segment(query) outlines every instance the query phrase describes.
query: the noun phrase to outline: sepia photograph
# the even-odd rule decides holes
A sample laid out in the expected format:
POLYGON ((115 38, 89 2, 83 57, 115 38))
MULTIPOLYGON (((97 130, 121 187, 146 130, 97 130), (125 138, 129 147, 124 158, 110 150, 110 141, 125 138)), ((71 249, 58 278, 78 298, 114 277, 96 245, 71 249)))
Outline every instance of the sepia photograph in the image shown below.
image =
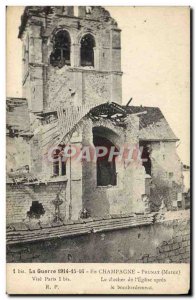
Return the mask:
POLYGON ((135 264, 190 264, 190 42, 190 7, 180 6, 145 7, 107 6, 7 6, 6 11, 7 59, 6 142, 6 259, 8 264, 23 263, 104 263, 105 267, 110 263, 135 264))

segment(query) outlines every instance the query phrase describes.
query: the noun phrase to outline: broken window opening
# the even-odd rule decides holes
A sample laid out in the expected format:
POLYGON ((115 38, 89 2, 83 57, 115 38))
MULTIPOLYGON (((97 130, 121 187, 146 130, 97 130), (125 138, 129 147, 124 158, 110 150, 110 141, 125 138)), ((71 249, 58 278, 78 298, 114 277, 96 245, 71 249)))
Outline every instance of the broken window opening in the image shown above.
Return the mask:
POLYGON ((86 6, 86 14, 91 14, 92 12, 92 6, 86 6))
POLYGON ((86 35, 82 37, 81 42, 81 66, 94 66, 94 52, 95 42, 94 37, 90 34, 86 34, 86 35))
POLYGON ((38 219, 43 215, 45 214, 45 211, 42 204, 40 203, 38 202, 40 201, 32 201, 32 204, 29 211, 28 210, 27 215, 29 218, 33 218, 38 219))
POLYGON ((61 174, 62 176, 66 175, 66 165, 65 161, 61 161, 61 174))
POLYGON ((145 169, 146 173, 147 174, 151 176, 151 168, 152 168, 151 164, 151 160, 150 156, 151 150, 149 142, 148 144, 144 142, 142 143, 140 143, 140 145, 142 148, 142 153, 141 157, 142 159, 142 163, 145 169))
MULTIPOLYGON (((107 154, 103 157, 98 157, 97 160, 96 164, 97 172, 97 186, 110 186, 108 185, 117 186, 117 182, 116 161, 115 160, 117 155, 114 155, 111 161, 109 161, 109 155, 111 147, 114 147, 114 144, 107 139, 103 137, 98 136, 94 136, 93 141, 94 145, 97 146, 103 146, 107 148, 108 150, 107 154)), ((117 150, 119 149, 115 148, 115 152, 119 151, 117 150)))
POLYGON ((70 36, 68 32, 64 30, 61 30, 55 35, 53 45, 53 50, 50 56, 50 62, 54 67, 58 67, 60 68, 64 66, 65 65, 70 65, 70 49, 71 41, 70 36))
POLYGON ((64 146, 63 146, 59 149, 55 149, 53 153, 53 160, 54 158, 53 165, 53 176, 65 176, 66 174, 66 163, 64 155, 64 146))
POLYGON ((59 176, 59 161, 55 161, 54 163, 53 161, 53 176, 59 176))

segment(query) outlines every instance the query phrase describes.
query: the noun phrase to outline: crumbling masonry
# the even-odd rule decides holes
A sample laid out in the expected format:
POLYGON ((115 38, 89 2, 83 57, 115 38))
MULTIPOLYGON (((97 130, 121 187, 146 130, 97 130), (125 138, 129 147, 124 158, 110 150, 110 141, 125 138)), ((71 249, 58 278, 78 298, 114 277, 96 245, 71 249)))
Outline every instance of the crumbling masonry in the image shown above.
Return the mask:
MULTIPOLYGON (((159 227, 162 233, 167 226, 170 234, 163 235, 166 240, 158 239, 154 249, 159 248, 158 256, 152 249, 147 253, 141 253, 140 257, 133 256, 131 261, 140 262, 166 261, 174 262, 174 251, 179 251, 178 261, 184 262, 189 260, 189 239, 177 234, 178 227, 182 226, 188 237, 189 222, 178 216, 179 210, 184 210, 189 207, 184 196, 182 164, 176 152, 176 144, 178 140, 158 107, 131 106, 122 104, 121 33, 117 23, 103 7, 78 7, 78 15, 73 7, 56 6, 40 7, 31 6, 24 9, 18 36, 21 40, 23 51, 23 76, 22 80, 23 90, 23 98, 7 98, 7 199, 8 261, 42 261, 43 255, 34 254, 27 243, 41 241, 40 251, 46 240, 61 236, 63 244, 65 238, 69 244, 70 237, 76 235, 77 250, 81 239, 88 245, 97 232, 108 232, 112 241, 121 240, 120 235, 129 235, 130 231, 142 235, 144 231, 159 227), (94 150, 96 146, 115 147, 116 151, 129 144, 142 147, 142 162, 131 161, 128 165, 113 160, 109 165, 105 160, 94 161, 67 159, 63 162, 60 152, 67 145, 74 147, 80 152, 87 146, 94 150), (164 221, 164 215, 173 210, 173 221, 164 221), (56 158, 55 162, 48 159, 50 153, 56 158), (18 250, 18 244, 24 243, 23 250, 18 250), (51 151, 56 144, 61 150, 51 151), (179 246, 172 246, 175 240, 179 246)), ((90 256, 80 257, 81 261, 100 261, 90 256)), ((109 261, 120 261, 116 255, 108 254, 109 261)), ((93 244, 99 243, 99 234, 93 244)), ((47 261, 57 260, 48 256, 47 261)), ((68 260, 65 256, 61 261, 68 260)))

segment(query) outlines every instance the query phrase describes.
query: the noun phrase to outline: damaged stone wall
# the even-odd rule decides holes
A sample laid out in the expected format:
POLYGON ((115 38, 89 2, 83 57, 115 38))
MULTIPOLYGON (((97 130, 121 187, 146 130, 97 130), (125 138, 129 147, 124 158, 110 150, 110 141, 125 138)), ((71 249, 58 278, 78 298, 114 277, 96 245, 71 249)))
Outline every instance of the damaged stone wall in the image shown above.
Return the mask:
POLYGON ((40 174, 43 170, 43 160, 44 156, 42 154, 40 150, 41 148, 41 140, 42 138, 40 134, 35 134, 30 141, 30 145, 31 153, 30 151, 31 166, 31 170, 34 174, 38 174, 38 177, 40 174))
POLYGON ((104 102, 111 101, 115 101, 112 99, 111 90, 111 78, 110 74, 105 73, 93 72, 89 73, 87 71, 85 75, 85 73, 83 73, 84 81, 84 94, 83 99, 84 97, 84 103, 94 103, 96 107, 96 103, 99 104, 104 101, 104 102))
MULTIPOLYGON (((47 107, 51 109, 60 104, 67 106, 87 104, 99 104, 103 102, 110 101, 114 101, 112 96, 111 81, 111 75, 107 72, 102 72, 90 70, 83 70, 71 69, 70 67, 64 66, 63 68, 59 69, 51 67, 48 67, 48 73, 47 77, 48 79, 47 84, 48 91, 47 89, 48 98, 47 103, 47 107)), ((116 81, 115 85, 114 89, 116 89, 116 81)))
POLYGON ((52 223, 55 217, 55 207, 53 201, 56 199, 58 192, 60 197, 63 201, 62 205, 60 207, 60 217, 64 220, 67 218, 69 213, 67 205, 66 190, 66 182, 62 182, 60 183, 52 183, 36 185, 12 184, 7 184, 7 188, 6 192, 7 196, 6 209, 6 214, 7 212, 6 219, 7 225, 12 223, 23 222, 37 222, 39 221, 45 223, 52 223), (42 204, 45 212, 40 218, 36 219, 31 219, 27 216, 27 212, 29 211, 33 201, 37 201, 42 204))
POLYGON ((167 223, 163 223, 163 225, 166 231, 169 232, 171 227, 172 227, 172 231, 171 238, 163 240, 157 247, 156 249, 157 250, 150 253, 145 253, 141 258, 137 259, 138 264, 139 263, 146 263, 144 262, 153 263, 157 262, 164 263, 189 263, 190 261, 190 222, 191 221, 187 220, 178 221, 180 220, 175 220, 167 223))
MULTIPOLYGON (((60 192, 60 196, 64 201, 60 208, 63 221, 69 219, 77 220, 79 217, 82 210, 82 165, 81 161, 67 159, 66 164, 66 174, 63 176, 53 176, 53 165, 46 154, 46 157, 40 153, 40 135, 37 135, 32 138, 29 144, 25 143, 25 141, 23 146, 22 138, 12 138, 10 143, 15 144, 15 140, 19 139, 18 143, 20 147, 12 147, 8 153, 9 155, 7 167, 11 168, 12 165, 21 167, 26 164, 30 165, 32 175, 37 179, 37 183, 25 184, 19 184, 9 183, 7 189, 7 217, 8 223, 23 221, 25 218, 28 222, 27 213, 33 201, 38 201, 42 203, 45 210, 45 215, 41 216, 40 221, 51 222, 54 217, 54 204, 51 203, 56 197, 58 192, 60 192), (31 156, 29 152, 27 152, 31 150, 31 156), (29 160, 24 160, 25 157, 29 160)), ((81 133, 79 129, 73 135, 71 140, 72 144, 77 150, 81 149, 81 133)))
POLYGON ((23 98, 8 97, 6 100, 6 161, 6 168, 7 172, 13 171, 17 169, 26 165, 30 166, 30 141, 31 137, 29 117, 28 110, 27 100, 23 98))
POLYGON ((68 107, 75 104, 76 106, 77 102, 73 103, 76 101, 75 97, 77 96, 76 93, 76 84, 74 79, 74 73, 69 71, 67 67, 65 65, 64 67, 60 69, 56 69, 52 67, 48 67, 47 83, 48 93, 48 97, 47 104, 48 108, 52 109, 53 108, 57 105, 62 104, 68 107))
POLYGON ((39 112, 43 110, 43 77, 44 79, 43 72, 42 43, 42 39, 40 35, 41 29, 41 22, 36 21, 34 25, 33 22, 24 33, 22 37, 23 45, 23 76, 22 80, 23 84, 23 97, 27 99, 29 108, 31 112, 39 112))
MULTIPOLYGON (((87 209, 91 216, 105 216, 112 214, 139 212, 143 213, 146 208, 143 200, 142 195, 146 194, 145 170, 141 163, 136 161, 131 162, 128 166, 121 160, 117 158, 115 163, 116 169, 117 181, 117 185, 97 186, 97 169, 96 162, 87 162, 83 161, 83 174, 82 179, 83 197, 83 208, 87 209)), ((110 120, 100 119, 98 121, 87 119, 84 127, 83 136, 83 146, 93 146, 93 131, 97 131, 97 135, 108 139, 119 149, 127 144, 134 146, 138 144, 139 121, 137 116, 130 116, 127 120, 127 128, 124 130, 120 127, 114 125, 110 120)))
POLYGON ((97 99, 102 102, 109 101, 113 101, 117 103, 121 103, 122 92, 121 91, 121 48, 120 31, 117 24, 102 7, 93 7, 90 14, 82 13, 83 17, 76 17, 72 13, 67 16, 64 9, 59 13, 58 7, 51 7, 46 15, 42 7, 37 7, 33 12, 28 8, 29 12, 25 26, 21 28, 19 35, 23 42, 23 95, 28 99, 29 107, 33 112, 38 112, 51 109, 54 104, 62 101, 68 105, 65 98, 71 93, 70 99, 80 105, 82 102, 86 104, 93 100, 96 104, 97 99), (70 36, 70 66, 67 65, 61 68, 53 67, 50 63, 50 55, 53 50, 53 39, 58 30, 66 30, 70 36), (88 33, 92 35, 95 40, 94 55, 94 67, 81 67, 80 62, 80 43, 83 36, 88 33))
POLYGON ((30 166, 31 162, 30 155, 30 144, 27 140, 20 136, 10 137, 7 136, 6 141, 7 146, 6 151, 6 162, 7 160, 6 166, 7 172, 10 172, 11 169, 15 170, 21 167, 26 165, 30 166))
POLYGON ((176 152, 176 142, 168 142, 164 141, 162 142, 150 142, 151 151, 150 158, 151 156, 152 170, 152 181, 150 191, 151 207, 152 211, 157 211, 161 204, 163 199, 166 206, 168 210, 171 210, 177 208, 177 204, 178 194, 182 194, 183 190, 182 164, 176 152))
POLYGON ((67 262, 80 263, 84 262, 93 263, 154 263, 188 263, 190 260, 190 220, 189 211, 168 212, 162 215, 163 220, 159 219, 152 225, 143 225, 125 229, 121 229, 103 232, 91 233, 83 235, 53 239, 31 243, 27 243, 7 246, 7 262, 50 262, 63 263, 67 262))

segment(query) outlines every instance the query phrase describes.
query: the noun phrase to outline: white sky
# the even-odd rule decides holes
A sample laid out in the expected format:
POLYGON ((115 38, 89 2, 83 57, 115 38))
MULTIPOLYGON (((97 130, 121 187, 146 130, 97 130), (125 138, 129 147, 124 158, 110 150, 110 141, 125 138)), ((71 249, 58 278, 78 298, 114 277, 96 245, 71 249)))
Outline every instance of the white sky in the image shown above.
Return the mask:
MULTIPOLYGON (((189 76, 190 68, 189 63, 190 57, 189 42, 189 9, 180 7, 109 7, 107 8, 118 23, 119 27, 122 31, 121 35, 123 80, 122 88, 123 94, 123 103, 126 104, 129 99, 133 96, 132 105, 155 106, 160 107, 162 111, 176 135, 180 138, 181 142, 178 148, 178 152, 183 162, 189 164, 189 156, 190 151, 189 140, 190 130, 189 126, 190 120, 189 111, 190 107, 189 90, 190 79, 189 76)), ((21 70, 22 46, 21 41, 17 38, 20 21, 20 17, 23 11, 23 7, 9 7, 7 14, 7 47, 7 96, 22 97, 21 70)))

